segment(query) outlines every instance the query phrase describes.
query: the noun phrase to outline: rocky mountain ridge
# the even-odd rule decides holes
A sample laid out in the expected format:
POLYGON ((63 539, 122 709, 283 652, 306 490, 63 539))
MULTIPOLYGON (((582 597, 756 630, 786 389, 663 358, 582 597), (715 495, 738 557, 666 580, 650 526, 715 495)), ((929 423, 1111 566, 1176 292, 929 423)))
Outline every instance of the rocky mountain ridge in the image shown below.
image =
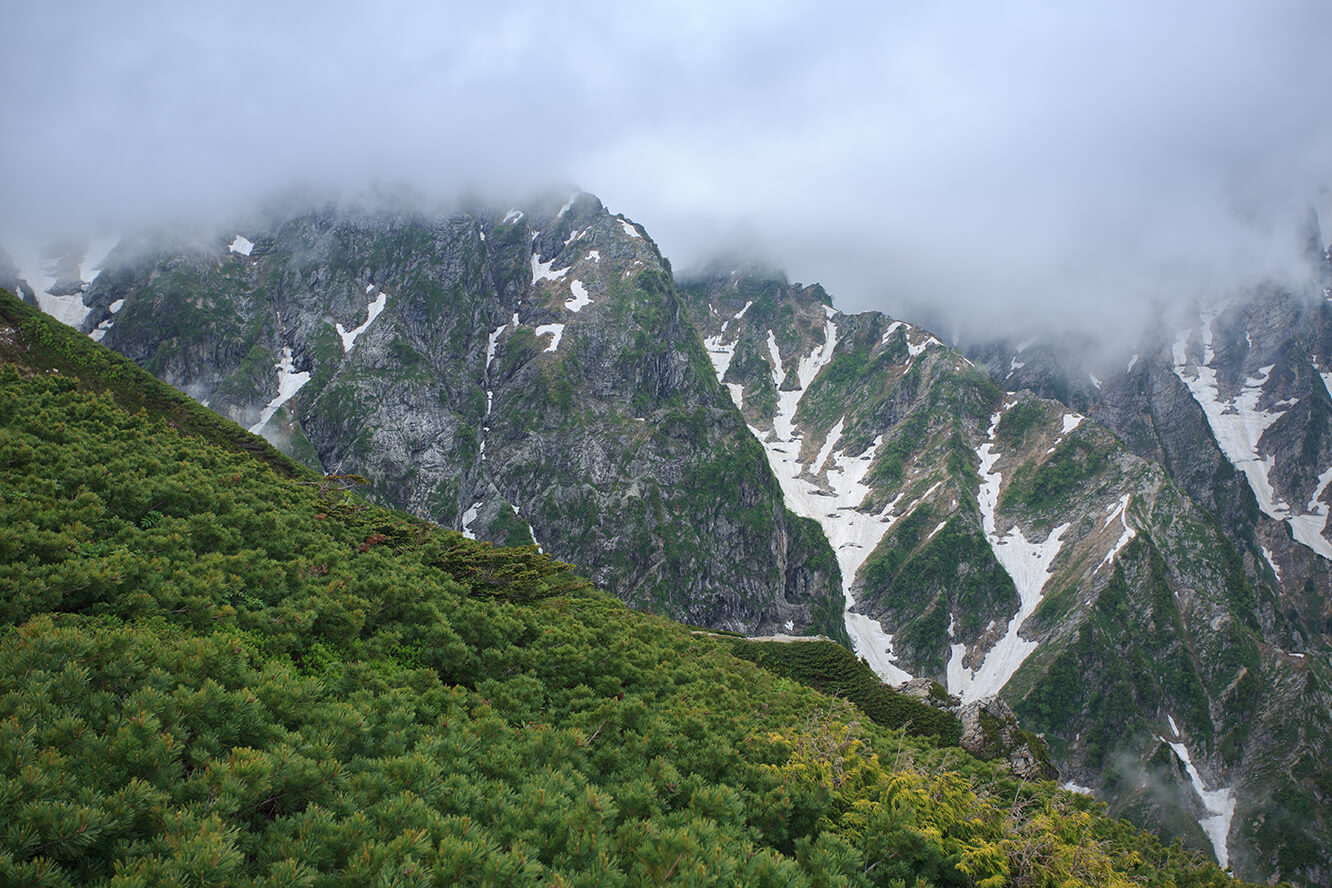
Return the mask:
MULTIPOLYGON (((1313 665, 1285 643, 1290 625, 1273 579, 1231 542, 1214 514, 1194 502, 1162 465, 1133 453, 1108 429, 1064 403, 1019 391, 1004 395, 984 373, 923 329, 873 313, 845 317, 830 311, 820 291, 791 284, 769 273, 733 269, 683 284, 717 371, 759 437, 795 511, 819 519, 842 561, 850 632, 858 650, 888 682, 914 675, 937 679, 965 701, 1001 693, 1028 726, 1043 733, 1069 785, 1093 790, 1124 815, 1156 824, 1248 872, 1287 869, 1307 836, 1326 830, 1326 796, 1314 777, 1325 771, 1329 718, 1326 656, 1313 665), (1304 825, 1274 824, 1258 811, 1277 797, 1296 798, 1320 814, 1304 825), (846 466, 856 466, 857 490, 842 495, 846 466), (1283 691, 1264 695, 1269 680, 1283 691)), ((1303 859, 1317 879, 1317 854, 1303 859)))
MULTIPOLYGON (((787 513, 758 449, 709 371, 706 358, 679 307, 668 265, 635 224, 608 213, 592 195, 576 195, 562 206, 487 215, 394 216, 330 207, 298 213, 208 241, 125 244, 107 269, 86 282, 80 326, 161 378, 323 471, 365 476, 375 497, 476 537, 509 543, 536 543, 578 565, 596 581, 634 605, 704 625, 756 634, 793 629, 842 635, 834 593, 837 567, 815 528, 787 513)), ((47 292, 25 279, 17 284, 25 295, 47 292)))

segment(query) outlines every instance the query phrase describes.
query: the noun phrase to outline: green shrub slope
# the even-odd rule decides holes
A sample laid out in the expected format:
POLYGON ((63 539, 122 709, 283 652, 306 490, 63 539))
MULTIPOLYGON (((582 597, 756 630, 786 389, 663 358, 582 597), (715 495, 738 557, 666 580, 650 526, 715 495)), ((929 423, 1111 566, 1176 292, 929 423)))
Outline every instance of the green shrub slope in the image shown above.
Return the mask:
POLYGON ((628 609, 533 549, 497 549, 360 501, 330 482, 290 470, 242 432, 199 427, 155 408, 171 398, 153 382, 136 403, 106 389, 90 343, 71 332, 36 327, 2 296, 7 319, 0 331, 0 861, 0 885, 69 885, 750 885, 754 886, 1230 884, 1215 866, 1103 816, 1095 803, 1042 785, 1020 785, 1001 769, 878 724, 857 709, 733 656, 731 644, 628 609), (64 355, 59 374, 41 356, 64 355))

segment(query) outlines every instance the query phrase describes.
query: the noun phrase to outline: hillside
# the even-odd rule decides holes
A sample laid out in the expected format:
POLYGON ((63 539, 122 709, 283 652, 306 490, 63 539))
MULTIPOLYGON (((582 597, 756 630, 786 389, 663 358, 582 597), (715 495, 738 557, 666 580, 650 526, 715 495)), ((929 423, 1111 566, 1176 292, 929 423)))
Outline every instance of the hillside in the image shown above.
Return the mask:
MULTIPOLYGON (((1172 336, 1155 331, 1136 357, 1078 376, 1070 368, 1096 350, 1031 342, 963 354, 921 326, 877 312, 842 313, 822 286, 793 284, 776 270, 727 264, 679 280, 644 228, 582 193, 507 210, 466 205, 432 213, 344 204, 295 207, 212 232, 126 237, 108 254, 74 248, 55 266, 20 273, 23 294, 313 469, 363 477, 366 498, 496 545, 538 545, 631 606, 722 633, 828 637, 859 655, 882 683, 943 690, 973 752, 986 749, 984 718, 1005 722, 999 754, 1033 777, 1053 767, 1065 785, 1109 803, 1111 813, 1207 853, 1247 878, 1327 884, 1332 832, 1332 663, 1327 652, 1328 560, 1316 551, 1326 516, 1332 416, 1320 368, 1332 365, 1328 302, 1318 293, 1269 293, 1172 336)), ((833 678, 798 672, 820 688, 848 694, 871 676, 833 678)))
POLYGON ((711 884, 783 885, 1231 884, 1213 864, 1103 816, 1092 800, 1014 778, 951 747, 884 727, 857 710, 730 655, 730 643, 627 608, 532 548, 502 549, 367 503, 325 479, 274 469, 236 429, 225 435, 154 407, 172 397, 149 380, 136 379, 143 405, 124 405, 107 385, 130 366, 4 295, 0 353, 0 582, 7 588, 0 652, 0 880, 10 884, 349 885, 353 884, 598 885, 711 884))
MULTIPOLYGON (((888 682, 914 677, 938 680, 966 702, 1001 694, 1029 730, 1041 733, 1064 780, 1111 803, 1111 810, 1207 850, 1249 876, 1327 880, 1323 853, 1332 836, 1325 775, 1332 760, 1332 672, 1316 629, 1311 632, 1252 538, 1233 540, 1221 518, 1176 482, 1167 466, 1135 453, 1111 430, 1065 403, 1013 385, 1007 393, 985 371, 920 327, 873 312, 838 313, 820 287, 791 284, 778 271, 725 265, 680 284, 718 375, 765 450, 793 511, 819 522, 838 556, 855 650, 888 682)), ((1307 430, 1316 444, 1325 430, 1315 425, 1307 430)))

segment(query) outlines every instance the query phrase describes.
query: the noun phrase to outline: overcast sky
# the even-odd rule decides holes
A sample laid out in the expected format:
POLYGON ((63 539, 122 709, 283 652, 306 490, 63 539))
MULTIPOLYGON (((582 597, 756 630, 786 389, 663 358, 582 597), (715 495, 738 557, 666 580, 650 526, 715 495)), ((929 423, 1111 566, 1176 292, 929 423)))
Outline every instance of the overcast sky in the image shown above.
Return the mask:
POLYGON ((0 56, 0 229, 36 231, 128 225, 171 216, 226 213, 293 183, 353 188, 400 181, 443 196, 469 187, 508 201, 552 183, 575 183, 646 226, 679 270, 733 244, 760 250, 799 281, 822 281, 846 311, 934 302, 985 326, 1009 317, 1098 317, 1114 305, 1186 299, 1294 268, 1302 213, 1332 182, 1332 4, 1325 0, 894 3, 536 3, 452 4, 440 2, 118 3, 6 2, 6 49, 0 56))

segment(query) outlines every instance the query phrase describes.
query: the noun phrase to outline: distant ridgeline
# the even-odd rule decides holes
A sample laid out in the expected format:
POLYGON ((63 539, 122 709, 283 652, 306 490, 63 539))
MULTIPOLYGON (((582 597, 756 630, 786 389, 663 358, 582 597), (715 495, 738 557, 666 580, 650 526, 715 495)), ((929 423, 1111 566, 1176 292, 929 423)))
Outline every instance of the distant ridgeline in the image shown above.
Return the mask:
MULTIPOLYGON (((108 363, 104 382, 123 407, 148 407, 185 433, 257 455, 281 476, 320 496, 322 523, 354 499, 321 474, 363 477, 365 498, 476 540, 542 550, 634 608, 722 634, 830 638, 797 646, 727 642, 725 652, 854 703, 875 724, 938 737, 1108 802, 1109 810, 1255 879, 1332 885, 1332 539, 1332 302, 1332 264, 1315 249, 1307 289, 1264 288, 1174 330, 1157 329, 1121 357, 1102 343, 992 342, 956 350, 922 327, 876 312, 840 313, 824 289, 751 264, 726 262, 679 280, 644 228, 581 193, 511 209, 473 207, 436 215, 330 205, 247 221, 213 237, 131 237, 16 272, 22 295, 88 335, 81 340, 50 324, 25 347, 52 356, 99 341, 277 448, 108 363)), ((208 595, 281 599, 293 637, 337 624, 360 639, 379 585, 351 582, 346 616, 314 618, 286 588, 297 581, 341 589, 303 544, 282 584, 247 569, 217 567, 208 595)), ((356 524, 358 555, 415 563, 420 527, 399 516, 402 529, 356 524)), ((436 562, 429 568, 471 585, 510 568, 436 562)), ((562 583, 529 556, 501 588, 562 583)), ((142 533, 165 533, 151 514, 169 515, 149 497, 130 522, 142 533)), ((221 517, 212 556, 240 532, 221 517)), ((455 539, 450 558, 481 558, 455 539)))
POLYGON ((0 303, 0 727, 0 883, 16 885, 572 885, 736 884, 774 886, 1235 884, 1203 856, 1106 817, 1102 804, 975 759, 954 746, 956 726, 913 701, 867 713, 732 655, 734 644, 625 607, 534 547, 499 548, 362 500, 336 482, 300 469, 262 442, 170 391, 130 363, 3 294, 0 303), (916 716, 914 735, 884 725, 916 716))

